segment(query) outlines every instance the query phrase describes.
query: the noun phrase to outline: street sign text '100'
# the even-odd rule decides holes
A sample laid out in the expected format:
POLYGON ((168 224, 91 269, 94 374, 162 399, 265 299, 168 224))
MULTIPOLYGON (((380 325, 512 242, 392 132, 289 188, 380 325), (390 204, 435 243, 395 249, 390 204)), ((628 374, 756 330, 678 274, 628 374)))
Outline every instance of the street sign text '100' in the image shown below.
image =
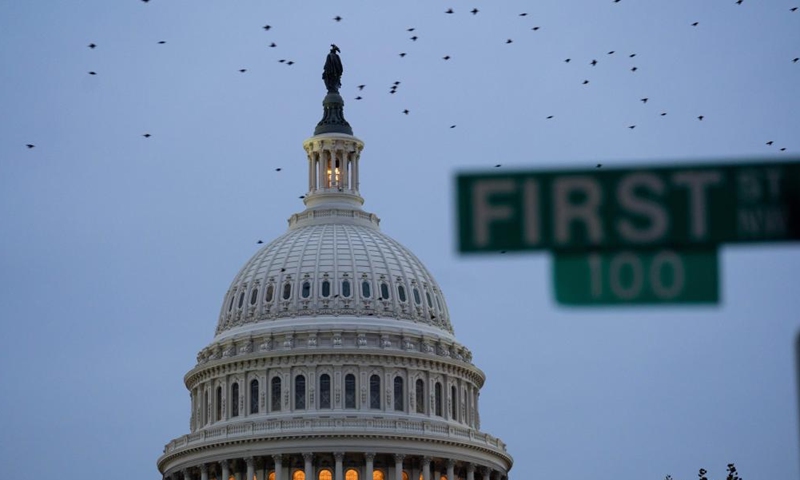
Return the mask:
POLYGON ((516 172, 464 173, 457 176, 459 247, 460 252, 512 250, 571 250, 635 248, 663 246, 708 246, 731 242, 800 240, 800 161, 782 162, 646 168, 516 172))

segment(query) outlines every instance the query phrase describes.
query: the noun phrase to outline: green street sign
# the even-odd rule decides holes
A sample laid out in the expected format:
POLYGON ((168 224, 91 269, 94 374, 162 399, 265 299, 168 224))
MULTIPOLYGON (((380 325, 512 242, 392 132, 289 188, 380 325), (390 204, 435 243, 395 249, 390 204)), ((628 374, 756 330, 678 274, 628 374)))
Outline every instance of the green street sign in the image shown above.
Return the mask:
POLYGON ((625 251, 581 253, 557 253, 554 257, 553 273, 556 299, 559 304, 576 306, 668 304, 716 304, 719 300, 718 255, 715 247, 698 250, 677 251, 667 250, 625 251))
POLYGON ((711 246, 732 242, 767 242, 800 240, 800 159, 787 162, 765 162, 693 165, 645 168, 510 172, 497 171, 459 174, 457 178, 458 235, 460 252, 491 252, 521 250, 577 251, 666 247, 675 248, 711 246))

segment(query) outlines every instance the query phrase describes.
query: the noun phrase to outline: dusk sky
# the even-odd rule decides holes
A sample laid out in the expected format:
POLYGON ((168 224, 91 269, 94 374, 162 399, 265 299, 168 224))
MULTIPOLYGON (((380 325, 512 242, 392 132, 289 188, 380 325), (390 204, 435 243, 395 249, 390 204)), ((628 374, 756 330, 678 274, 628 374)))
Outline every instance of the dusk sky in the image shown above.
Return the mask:
POLYGON ((330 43, 341 47, 345 116, 365 145, 360 163, 363 208, 381 217, 381 230, 406 246, 425 263, 443 290, 458 340, 472 350, 475 364, 488 376, 481 393, 481 430, 503 439, 515 461, 510 478, 630 480, 694 479, 702 466, 717 480, 732 461, 745 479, 800 479, 800 450, 795 343, 800 327, 800 247, 796 243, 723 246, 720 251, 720 304, 703 306, 568 308, 555 303, 551 254, 539 252, 463 256, 457 253, 455 175, 461 171, 639 167, 700 163, 799 161, 800 152, 800 0, 614 0, 339 2, 139 0, 0 1, 0 307, 0 463, 12 477, 158 479, 156 460, 167 442, 189 432, 190 402, 182 377, 196 364, 196 354, 212 340, 224 294, 240 267, 266 243, 285 232, 289 215, 302 211, 308 163, 302 144, 321 117, 325 88, 320 77, 330 43))

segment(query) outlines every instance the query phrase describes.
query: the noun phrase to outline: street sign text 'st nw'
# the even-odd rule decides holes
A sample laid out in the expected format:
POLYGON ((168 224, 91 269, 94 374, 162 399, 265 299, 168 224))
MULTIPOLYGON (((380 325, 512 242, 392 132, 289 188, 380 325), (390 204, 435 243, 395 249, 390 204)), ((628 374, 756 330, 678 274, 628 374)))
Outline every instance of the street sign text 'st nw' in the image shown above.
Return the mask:
POLYGON ((732 242, 800 240, 800 161, 789 162, 691 166, 637 169, 460 174, 457 178, 460 252, 511 250, 582 250, 592 248, 634 248, 668 246, 677 247, 706 246, 732 242))

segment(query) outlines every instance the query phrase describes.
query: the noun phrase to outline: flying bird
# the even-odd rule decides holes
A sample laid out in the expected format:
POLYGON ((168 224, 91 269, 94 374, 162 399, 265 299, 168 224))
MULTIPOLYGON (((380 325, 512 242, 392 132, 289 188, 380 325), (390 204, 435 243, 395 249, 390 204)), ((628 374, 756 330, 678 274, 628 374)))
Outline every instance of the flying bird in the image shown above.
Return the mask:
POLYGON ((33 144, 26 144, 26 147, 29 149, 31 149, 35 147, 35 145, 33 144))
POLYGON ((409 111, 410 110, 407 109, 403 110, 403 113, 406 115, 410 114, 409 113, 409 111))
POLYGON ((277 46, 276 43, 272 42, 273 43, 270 43, 269 47, 271 48, 275 48, 277 46))
POLYGON ((281 59, 277 61, 280 63, 283 63, 287 61, 285 59, 281 59))
POLYGON ((648 99, 648 97, 645 97, 640 99, 640 101, 643 103, 647 103, 648 99))
POLYGON ((508 44, 512 43, 514 41, 510 39, 507 39, 505 43, 508 44))
POLYGON ((789 11, 794 12, 798 10, 798 7, 793 7, 789 9, 791 10, 789 11))
POLYGON ((527 13, 521 13, 518 15, 522 17, 527 16, 527 13))
POLYGON ((695 22, 690 25, 697 27, 695 26, 698 26, 699 22, 695 22))
POLYGON ((741 5, 743 2, 743 0, 737 0, 736 3, 737 5, 741 5))
POLYGON ((583 85, 585 85, 589 83, 589 80, 584 80, 583 83, 583 85))
POLYGON ((555 117, 552 115, 550 115, 545 118, 547 119, 551 119, 555 117))
POLYGON ((402 82, 398 81, 394 81, 393 84, 394 85, 396 86, 400 84, 402 82))
POLYGON ((602 166, 602 164, 598 163, 596 166, 596 168, 601 168, 602 166))
POLYGON ((342 19, 342 17, 341 17, 337 15, 337 16, 333 18, 336 22, 340 22, 342 19))
POLYGON ((362 98, 361 96, 357 96, 356 98, 355 96, 355 100, 361 100, 362 98))
POLYGON ((288 65, 292 65, 296 62, 289 60, 291 61, 287 61, 286 64, 288 65))
POLYGON ((449 60, 451 57, 448 55, 447 55, 442 58, 445 60, 449 60))
POLYGON ((452 8, 448 8, 445 13, 448 14, 453 14, 454 12, 452 8))
POLYGON ((476 8, 473 8, 473 10, 471 10, 471 12, 474 16, 475 15, 480 11, 476 8))
POLYGON ((633 72, 635 72, 639 69, 638 68, 634 66, 634 67, 631 68, 632 73, 633 72))
POLYGON ((662 112, 660 115, 661 116, 666 116, 667 114, 666 112, 662 112))
POLYGON ((495 168, 497 168, 501 167, 501 164, 497 164, 496 163, 495 168))
POLYGON ((151 134, 147 133, 146 133, 142 135, 145 138, 150 138, 151 136, 151 134))
POLYGON ((283 169, 279 167, 274 170, 277 172, 279 172, 283 169))
POLYGON ((262 27, 263 29, 268 31, 269 30, 272 28, 270 24, 269 26, 268 24, 262 27))
POLYGON ((798 63, 796 62, 800 61, 800 57, 797 57, 792 60, 793 63, 798 63))
POLYGON ((406 53, 404 52, 400 53, 399 55, 401 58, 406 56, 406 53))
POLYGON ((412 32, 416 29, 412 27, 413 28, 408 28, 407 30, 408 32, 412 32))
POLYGON ((615 53, 615 51, 613 50, 611 51, 610 51, 606 54, 611 55, 615 53))
POLYGON ((261 240, 258 240, 257 243, 258 244, 262 244, 265 243, 261 240))
POLYGON ((452 125, 448 128, 452 129, 456 127, 456 125, 452 125))
POLYGON ((532 30, 537 31, 541 28, 538 26, 534 26, 536 27, 532 27, 532 30))
POLYGON ((773 145, 773 141, 768 141, 767 140, 766 145, 770 146, 773 145))
POLYGON ((88 46, 88 48, 92 49, 96 48, 96 44, 92 43, 91 42, 88 46))
POLYGON ((635 125, 631 125, 627 127, 630 129, 633 129, 637 126, 635 125))
POLYGON ((569 63, 571 60, 572 59, 568 58, 564 60, 565 63, 569 63))
POLYGON ((784 147, 780 148, 780 151, 786 151, 786 149, 787 148, 784 147))
POLYGON ((697 117, 699 121, 702 121, 704 118, 704 116, 702 115, 700 115, 697 117))
POLYGON ((636 56, 636 53, 633 53, 629 55, 629 58, 632 58, 636 56))
POLYGON ((238 72, 242 73, 245 73, 247 70, 243 68, 238 70, 240 71, 238 72))
POLYGON ((164 44, 167 42, 165 41, 161 40, 163 41, 159 41, 158 44, 164 44))
POLYGON ((415 41, 419 38, 417 36, 413 36, 409 38, 413 41, 415 41))
POLYGON ((92 71, 89 71, 88 74, 91 75, 96 75, 96 72, 92 71))
POLYGON ((365 86, 364 84, 360 85, 357 86, 358 90, 363 90, 365 86))
POLYGON ((589 63, 593 66, 594 66, 598 63, 596 59, 594 59, 589 63))

